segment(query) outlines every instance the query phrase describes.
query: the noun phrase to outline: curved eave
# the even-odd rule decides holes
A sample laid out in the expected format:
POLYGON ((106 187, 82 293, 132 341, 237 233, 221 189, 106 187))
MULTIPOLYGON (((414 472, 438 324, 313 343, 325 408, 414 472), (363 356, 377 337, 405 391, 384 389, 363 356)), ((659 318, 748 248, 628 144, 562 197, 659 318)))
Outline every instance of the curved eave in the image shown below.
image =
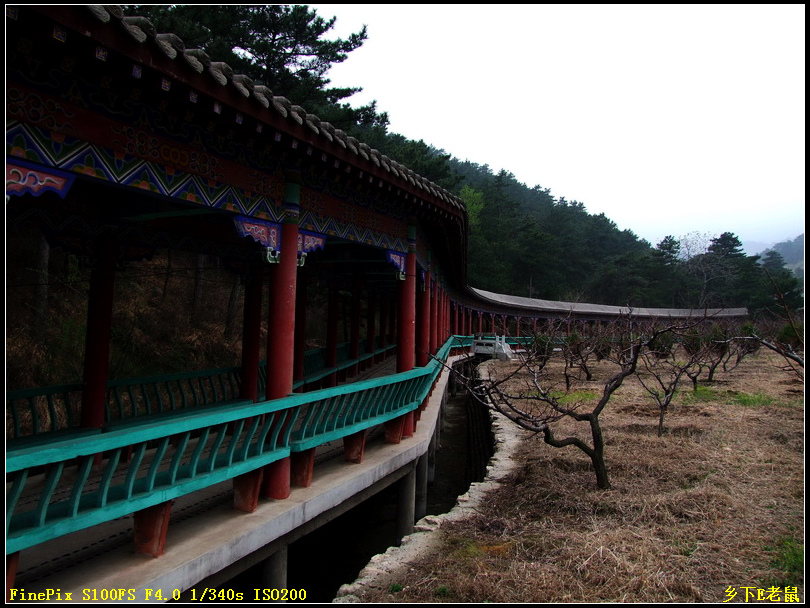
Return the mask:
POLYGON ((23 7, 73 31, 173 81, 210 97, 234 113, 253 120, 275 139, 287 158, 303 165, 338 172, 356 186, 376 190, 383 196, 396 198, 411 216, 431 227, 432 233, 441 235, 446 243, 438 247, 436 252, 452 283, 460 288, 466 285, 466 256, 456 252, 466 252, 467 219, 465 206, 459 198, 361 142, 328 124, 266 88, 255 84, 244 75, 234 74, 227 64, 214 62, 199 50, 185 50, 181 39, 173 35, 157 33, 147 20, 137 22, 124 17, 119 6, 80 7, 65 5, 23 7))
POLYGON ((494 308, 511 310, 512 314, 525 314, 543 317, 564 318, 568 317, 582 319, 614 319, 619 316, 629 316, 641 320, 696 319, 708 318, 713 319, 742 318, 749 314, 746 308, 713 309, 677 309, 655 308, 635 308, 583 303, 559 302, 499 294, 469 287, 470 291, 477 300, 490 303, 494 308))

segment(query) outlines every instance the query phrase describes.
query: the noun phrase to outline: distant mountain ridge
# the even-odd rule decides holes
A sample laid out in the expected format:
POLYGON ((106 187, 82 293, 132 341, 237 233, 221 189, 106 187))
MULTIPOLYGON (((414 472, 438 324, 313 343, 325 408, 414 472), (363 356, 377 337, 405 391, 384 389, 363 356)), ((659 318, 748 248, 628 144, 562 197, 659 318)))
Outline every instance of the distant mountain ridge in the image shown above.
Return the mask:
POLYGON ((803 279, 804 275, 804 234, 802 233, 791 241, 785 241, 776 244, 762 252, 763 254, 770 250, 778 252, 784 260, 786 267, 794 272, 799 277, 803 279))

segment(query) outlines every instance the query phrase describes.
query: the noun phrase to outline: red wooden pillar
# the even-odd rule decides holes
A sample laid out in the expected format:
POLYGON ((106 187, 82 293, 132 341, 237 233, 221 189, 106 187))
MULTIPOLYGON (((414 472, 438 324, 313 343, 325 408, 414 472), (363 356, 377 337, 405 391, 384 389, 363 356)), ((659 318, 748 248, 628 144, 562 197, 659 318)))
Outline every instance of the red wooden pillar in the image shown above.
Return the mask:
MULTIPOLYGON (((380 348, 384 349, 388 344, 388 319, 389 307, 388 302, 381 298, 379 307, 380 323, 380 348)), ((384 351, 377 360, 381 361, 387 358, 388 352, 384 351)))
MULTIPOLYGON (((264 267, 258 262, 251 263, 245 287, 242 354, 242 362, 240 396, 255 402, 259 401, 258 382, 260 349, 262 289, 264 267)), ((262 477, 262 469, 236 477, 233 481, 234 495, 234 509, 245 512, 252 512, 257 509, 262 477)))
MULTIPOLYGON (((298 259, 298 229, 300 190, 300 184, 286 183, 284 192, 285 208, 285 217, 281 232, 279 260, 270 270, 270 297, 268 323, 267 356, 267 377, 266 398, 270 400, 286 397, 292 392, 293 379, 295 336, 295 311, 298 259)), ((265 470, 264 495, 269 498, 283 499, 290 496, 290 457, 270 464, 265 470)))
MULTIPOLYGON (((351 360, 356 361, 359 357, 360 332, 361 310, 361 285, 359 280, 355 279, 353 287, 352 310, 350 336, 350 356, 351 360)), ((359 367, 356 363, 351 369, 350 375, 353 376, 359 372, 359 367)))
POLYGON ((19 563, 20 551, 6 555, 6 593, 7 603, 11 603, 11 589, 15 587, 16 574, 18 569, 19 563))
POLYGON ((242 512, 251 513, 257 510, 262 485, 263 475, 263 469, 257 469, 234 478, 233 482, 234 496, 233 504, 235 509, 242 512))
POLYGON ((396 328, 397 314, 397 305, 396 298, 391 298, 389 303, 388 326, 388 333, 390 340, 395 342, 397 338, 396 328))
MULTIPOLYGON (((409 226, 408 233, 409 240, 404 280, 400 281, 398 287, 398 315, 397 330, 398 334, 396 372, 400 373, 412 370, 415 364, 415 333, 416 299, 416 249, 415 226, 409 226)), ((413 429, 414 413, 410 413, 389 422, 385 423, 385 434, 386 442, 398 444, 402 437, 408 437, 413 435, 413 429)))
POLYGON ((477 314, 478 318, 478 333, 481 334, 483 333, 483 312, 479 310, 477 314))
POLYGON ((429 287, 430 281, 430 269, 428 268, 424 273, 424 288, 417 294, 418 302, 416 333, 415 339, 416 341, 416 366, 423 367, 429 363, 430 359, 430 291, 429 287))
POLYGON ((437 326, 437 334, 436 338, 437 346, 437 350, 442 346, 446 338, 445 333, 446 322, 445 315, 445 294, 444 289, 441 283, 436 283, 437 326))
MULTIPOLYGON (((306 320, 307 294, 308 282, 305 270, 298 279, 296 285, 294 333, 294 353, 293 376, 294 382, 303 380, 304 376, 304 357, 306 346, 306 320)), ((304 392, 303 384, 297 392, 304 392)))
POLYGON ((262 313, 261 309, 262 301, 262 288, 264 267, 258 262, 252 262, 245 287, 242 353, 242 365, 240 394, 242 398, 258 401, 258 383, 261 327, 262 313))
POLYGON ((363 430, 343 438, 344 448, 344 457, 345 461, 359 464, 362 463, 364 454, 366 431, 363 430))
POLYGON ((91 271, 86 335, 81 422, 82 427, 101 428, 104 424, 106 404, 112 318, 113 310, 115 269, 118 256, 118 245, 113 235, 104 235, 94 245, 94 253, 96 265, 91 271))
MULTIPOLYGON (((367 306, 367 326, 366 349, 366 354, 370 354, 376 351, 376 295, 369 290, 367 306)), ((360 369, 364 369, 371 366, 373 362, 372 358, 366 358, 360 369)))
POLYGON ((443 338, 442 342, 444 343, 449 337, 453 333, 452 318, 452 305, 449 292, 446 288, 445 290, 445 330, 443 334, 443 338))
POLYGON ((430 333, 429 344, 430 352, 434 354, 438 351, 438 334, 437 301, 437 286, 435 280, 431 278, 429 284, 430 306, 430 333))
POLYGON ((462 335, 467 335, 468 311, 466 306, 462 305, 461 325, 459 333, 462 335))
POLYGON ((290 480, 292 485, 303 487, 310 487, 314 470, 315 448, 311 448, 302 452, 293 452, 291 457, 290 472, 290 480))
MULTIPOLYGON (((414 368, 415 360, 415 348, 416 268, 415 235, 409 239, 409 250, 406 257, 406 266, 405 279, 399 283, 398 298, 398 328, 397 369, 398 373, 409 371, 414 368)), ((411 226, 409 233, 415 229, 411 226)))
POLYGON ((172 500, 140 510, 134 513, 134 524, 135 552, 142 554, 158 557, 164 554, 165 544, 167 534, 172 500))
MULTIPOLYGON (((327 367, 334 368, 337 366, 338 331, 339 311, 339 292, 337 283, 333 283, 329 287, 327 310, 326 353, 326 358, 325 362, 327 367)), ((326 377, 324 383, 325 387, 332 387, 337 385, 337 373, 335 372, 326 377)))

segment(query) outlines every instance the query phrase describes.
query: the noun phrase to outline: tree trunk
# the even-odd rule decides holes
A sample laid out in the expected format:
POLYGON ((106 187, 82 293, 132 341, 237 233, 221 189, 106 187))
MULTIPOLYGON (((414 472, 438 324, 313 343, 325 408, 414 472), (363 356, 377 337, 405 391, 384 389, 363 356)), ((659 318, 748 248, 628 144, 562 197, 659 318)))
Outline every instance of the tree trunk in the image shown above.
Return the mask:
POLYGON ((594 451, 591 457, 597 480, 597 487, 600 489, 610 489, 611 486, 603 454, 594 451))
POLYGON ((605 461, 604 454, 604 441, 598 416, 592 416, 589 421, 591 428, 593 443, 593 449, 590 455, 597 479, 597 487, 600 489, 610 489, 611 486, 605 461))
POLYGON ((162 295, 161 304, 162 305, 166 302, 170 281, 172 269, 172 250, 168 248, 167 253, 167 261, 166 272, 164 280, 163 291, 162 295))
POLYGON ((49 289, 49 261, 50 247, 44 235, 40 233, 37 264, 37 284, 34 301, 34 322, 33 327, 39 331, 44 331, 49 289))
POLYGON ((224 335, 226 339, 231 339, 235 336, 238 323, 239 303, 239 299, 241 292, 241 276, 235 275, 229 299, 227 316, 225 326, 224 335))
POLYGON ((194 291, 192 305, 192 318, 195 324, 199 322, 202 316, 203 302, 203 285, 205 269, 205 260, 206 256, 202 254, 198 254, 197 259, 195 275, 194 291))

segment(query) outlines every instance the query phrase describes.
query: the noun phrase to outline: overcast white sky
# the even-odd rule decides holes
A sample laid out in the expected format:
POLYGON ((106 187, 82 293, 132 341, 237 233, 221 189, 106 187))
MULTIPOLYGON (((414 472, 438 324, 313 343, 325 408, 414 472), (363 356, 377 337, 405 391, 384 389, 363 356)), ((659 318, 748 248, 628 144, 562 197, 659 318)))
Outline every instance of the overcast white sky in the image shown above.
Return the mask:
POLYGON ((590 213, 604 213, 622 229, 629 229, 655 246, 665 235, 734 232, 742 241, 772 243, 793 239, 805 230, 805 5, 333 5, 312 5, 322 17, 337 16, 335 35, 343 37, 368 25, 368 41, 329 73, 334 86, 361 86, 365 90, 349 100, 355 106, 377 99, 379 110, 389 112, 391 131, 436 146, 457 158, 512 172, 521 183, 549 188, 554 196, 582 202, 590 213))

